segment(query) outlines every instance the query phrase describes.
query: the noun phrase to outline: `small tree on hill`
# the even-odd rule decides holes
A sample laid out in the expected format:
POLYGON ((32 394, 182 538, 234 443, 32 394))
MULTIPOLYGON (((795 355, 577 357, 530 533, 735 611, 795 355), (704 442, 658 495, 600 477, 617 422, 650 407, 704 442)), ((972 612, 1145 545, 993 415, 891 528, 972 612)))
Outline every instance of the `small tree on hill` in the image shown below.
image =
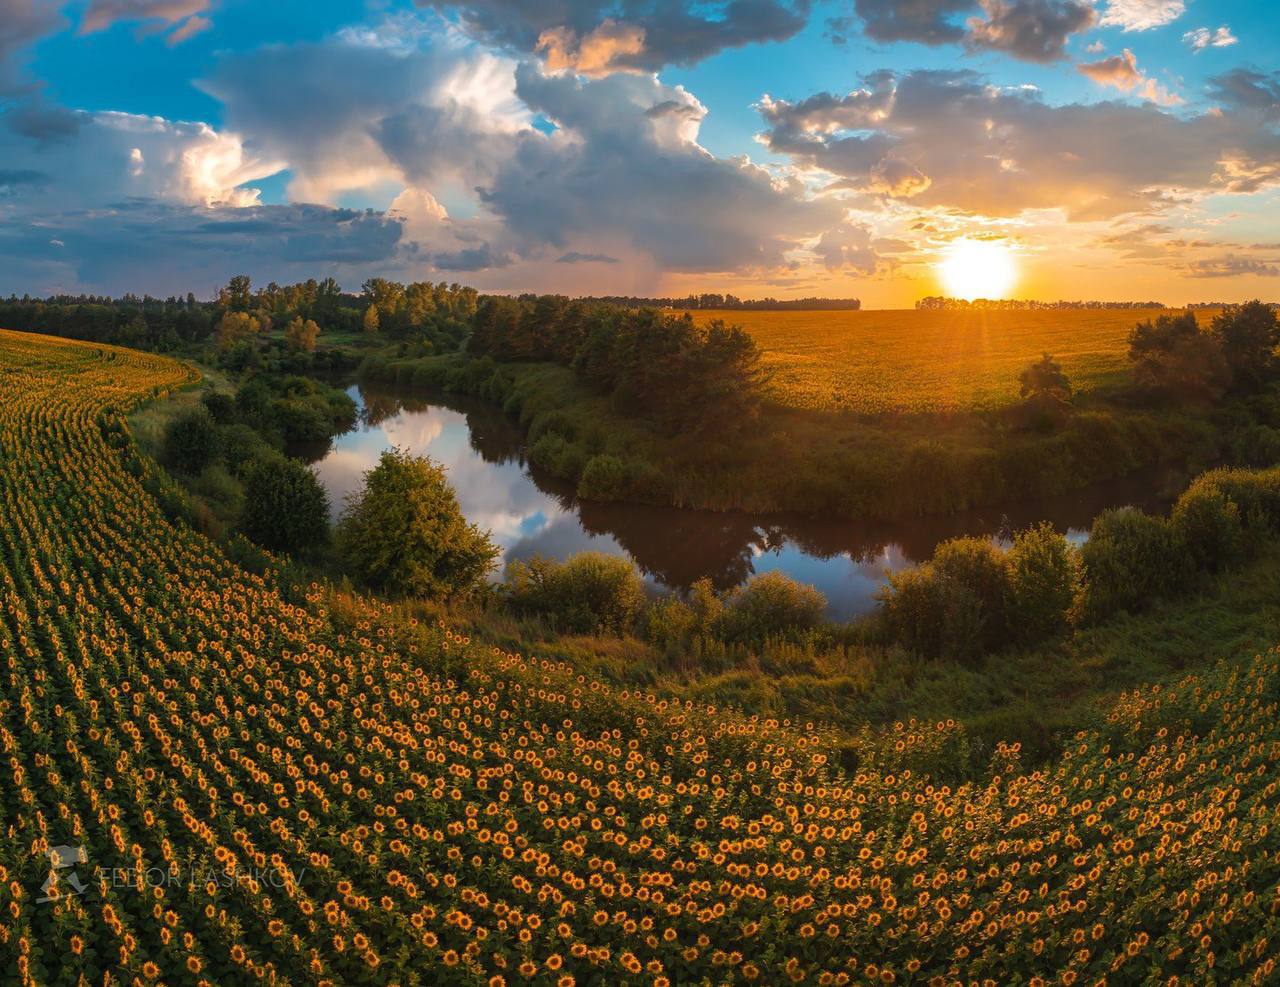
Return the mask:
POLYGON ((338 527, 339 552, 352 575, 364 582, 396 594, 439 598, 460 596, 477 588, 500 554, 485 532, 465 520, 442 467, 425 457, 417 457, 398 449, 384 451, 377 467, 366 473, 364 491, 349 502, 338 527))
POLYGON ((1019 374, 1020 394, 1024 403, 1024 410, 1036 426, 1048 427, 1060 422, 1067 414, 1072 393, 1072 386, 1061 366, 1047 351, 1041 359, 1026 366, 1019 374))
POLYGON ((240 526, 246 536, 268 549, 296 554, 323 544, 328 540, 328 499, 324 489, 312 471, 297 460, 280 456, 271 456, 250 465, 245 477, 245 497, 240 526))

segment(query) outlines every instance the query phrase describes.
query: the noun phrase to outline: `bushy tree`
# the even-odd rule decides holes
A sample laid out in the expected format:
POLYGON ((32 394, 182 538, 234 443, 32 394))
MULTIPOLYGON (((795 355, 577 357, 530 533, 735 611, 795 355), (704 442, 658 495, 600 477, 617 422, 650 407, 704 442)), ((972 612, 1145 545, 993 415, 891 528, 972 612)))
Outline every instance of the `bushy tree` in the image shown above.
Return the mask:
POLYGON ((238 343, 250 341, 258 336, 262 325, 259 319, 245 312, 236 310, 227 310, 222 316, 217 327, 217 342, 219 349, 225 352, 231 349, 238 343))
POLYGON ((1016 534, 1007 555, 1008 571, 1007 617, 1012 637, 1028 644, 1057 634, 1066 629, 1072 607, 1079 590, 1079 564, 1077 552, 1063 535, 1046 522, 1016 534))
POLYGON ((724 601, 723 630, 728 639, 757 644, 770 638, 793 637, 818 626, 822 621, 828 602, 825 596, 813 586, 801 583, 781 572, 775 570, 756 575, 728 594, 724 601))
POLYGON ((314 321, 309 319, 304 320, 301 316, 295 316, 287 325, 285 331, 285 340, 288 347, 296 351, 309 353, 315 351, 321 327, 314 321))
POLYGON ((183 413, 172 420, 165 429, 162 450, 162 458, 167 465, 189 474, 197 474, 214 461, 218 454, 218 435, 215 423, 207 408, 202 404, 183 413))
POLYGON ((537 557, 508 564, 502 588, 503 595, 511 609, 519 614, 535 614, 549 617, 560 631, 573 633, 601 633, 622 634, 630 630, 643 609, 645 598, 643 581, 634 564, 628 559, 596 552, 577 554, 564 562, 537 557))
POLYGON ((1042 427, 1048 427, 1061 422, 1067 414, 1073 387, 1061 366, 1047 351, 1041 359, 1026 366, 1019 374, 1020 394, 1023 400, 1024 413, 1030 417, 1032 424, 1042 427))
POLYGON ((1189 311, 1178 315, 1163 314, 1137 325, 1129 336, 1129 357, 1132 362, 1135 382, 1146 390, 1166 396, 1188 400, 1217 401, 1232 384, 1232 371, 1218 337, 1201 332, 1193 312, 1189 311))
POLYGON ((1088 541, 1081 547, 1083 590, 1072 618, 1082 622, 1093 622, 1120 611, 1133 611, 1149 605, 1154 599, 1181 585, 1189 572, 1190 560, 1186 548, 1174 526, 1166 519, 1149 515, 1133 507, 1106 510, 1094 520, 1088 541))
POLYGON ((1280 341, 1280 322, 1274 309, 1255 299, 1242 305, 1228 307, 1212 320, 1210 332, 1220 345, 1234 376, 1235 383, 1242 388, 1256 388, 1274 375, 1276 367, 1276 348, 1280 341))
POLYGON ((418 457, 399 449, 384 451, 377 466, 365 474, 363 491, 348 503, 338 527, 338 546, 343 561, 354 578, 391 593, 436 598, 448 598, 466 594, 478 588, 500 554, 485 532, 465 520, 443 468, 426 457, 418 457))
POLYGON ((376 304, 370 303, 365 310, 362 321, 362 328, 366 335, 371 337, 377 335, 380 330, 380 321, 379 312, 376 304))
POLYGON ((1180 537, 1197 569, 1213 571, 1237 561, 1243 553, 1245 544, 1244 530, 1238 505, 1232 501, 1215 480, 1214 474, 1207 474, 1194 481, 1176 502, 1170 516, 1170 522, 1180 537))
POLYGON ((297 554, 323 545, 329 537, 329 506, 327 494, 313 472, 299 461, 281 456, 270 456, 254 461, 247 469, 244 480, 244 504, 240 521, 241 531, 253 541, 269 549, 297 554))

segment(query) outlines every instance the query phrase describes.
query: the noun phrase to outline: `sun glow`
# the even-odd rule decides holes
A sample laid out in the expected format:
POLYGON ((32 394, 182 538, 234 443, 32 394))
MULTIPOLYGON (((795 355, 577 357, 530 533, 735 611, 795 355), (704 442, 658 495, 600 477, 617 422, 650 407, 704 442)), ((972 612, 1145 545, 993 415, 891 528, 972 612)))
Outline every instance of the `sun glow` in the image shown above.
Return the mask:
POLYGON ((937 265, 938 274, 949 296, 971 300, 978 298, 997 299, 1005 298, 1017 280, 1018 275, 1012 251, 1006 241, 960 238, 950 244, 943 259, 937 265))

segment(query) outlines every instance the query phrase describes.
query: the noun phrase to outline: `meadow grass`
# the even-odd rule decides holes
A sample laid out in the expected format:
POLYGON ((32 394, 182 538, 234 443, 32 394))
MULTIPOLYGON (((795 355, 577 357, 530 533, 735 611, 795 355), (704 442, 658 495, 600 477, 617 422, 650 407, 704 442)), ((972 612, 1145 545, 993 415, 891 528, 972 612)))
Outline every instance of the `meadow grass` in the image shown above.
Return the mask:
POLYGON ((717 318, 746 328, 764 349, 764 364, 772 374, 771 397, 783 405, 810 409, 845 410, 868 414, 983 410, 1007 406, 1018 398, 1018 371, 1046 351, 1056 356, 1078 391, 1091 391, 1121 382, 1128 370, 1127 336, 1137 322, 1155 317, 1160 309, 1104 310, 1081 309, 1025 311, 731 311, 703 310, 690 313, 700 325, 717 318))

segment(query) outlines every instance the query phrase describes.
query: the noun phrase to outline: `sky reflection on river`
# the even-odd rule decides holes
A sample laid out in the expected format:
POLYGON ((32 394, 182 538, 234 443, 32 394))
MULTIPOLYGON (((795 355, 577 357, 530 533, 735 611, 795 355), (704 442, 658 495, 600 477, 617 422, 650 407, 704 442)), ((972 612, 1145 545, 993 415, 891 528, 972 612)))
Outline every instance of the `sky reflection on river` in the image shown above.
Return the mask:
POLYGON ((590 550, 631 557, 653 585, 682 588, 707 575, 722 589, 737 585, 753 574, 777 569, 824 592, 832 619, 847 619, 871 610, 887 574, 929 557, 938 541, 964 534, 1001 536, 1044 518, 1081 540, 1093 516, 1106 507, 1130 502, 1152 509, 1168 502, 1151 476, 1128 479, 1050 501, 889 524, 695 511, 639 505, 602 504, 577 501, 571 486, 532 470, 523 458, 518 428, 497 409, 451 396, 420 400, 387 389, 361 385, 348 389, 361 408, 361 425, 312 455, 315 471, 328 492, 335 520, 348 496, 360 489, 364 472, 375 466, 382 451, 394 445, 443 463, 467 519, 491 532, 505 562, 540 555, 559 558, 590 550))

